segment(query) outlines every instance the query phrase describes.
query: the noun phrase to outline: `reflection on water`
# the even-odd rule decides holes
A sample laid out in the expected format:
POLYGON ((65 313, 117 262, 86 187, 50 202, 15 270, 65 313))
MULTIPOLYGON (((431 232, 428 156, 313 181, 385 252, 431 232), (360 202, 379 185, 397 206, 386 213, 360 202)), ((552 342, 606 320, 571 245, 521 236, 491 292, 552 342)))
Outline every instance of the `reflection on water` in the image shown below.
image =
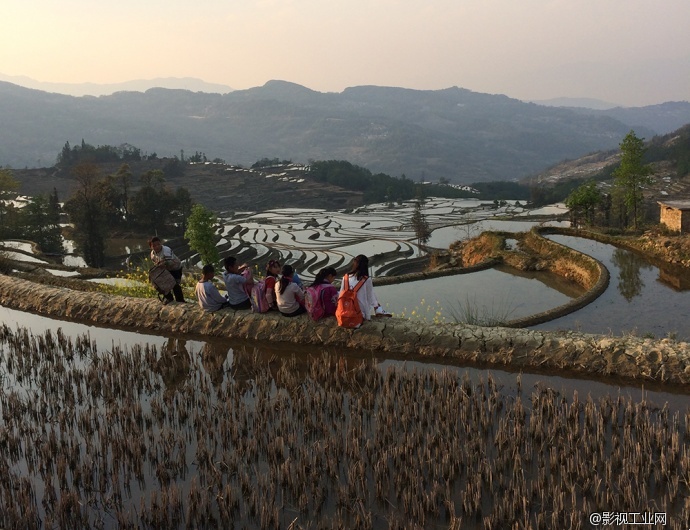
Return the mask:
POLYGON ((645 285, 641 275, 641 269, 652 270, 653 267, 641 256, 632 252, 617 248, 616 247, 611 256, 611 261, 617 268, 618 289, 621 295, 629 302, 636 296, 640 295, 645 285))
POLYGON ((230 351, 229 345, 215 341, 213 342, 207 342, 203 347, 201 351, 201 360, 204 368, 209 376, 214 387, 218 387, 222 382, 224 378, 225 372, 223 367, 230 351))
POLYGON ((659 269, 659 281, 677 291, 685 291, 690 290, 690 275, 685 267, 670 265, 668 264, 659 269))
POLYGON ((690 321, 687 317, 690 312, 690 294, 678 289, 690 284, 690 275, 687 270, 665 265, 662 270, 643 257, 626 250, 602 243, 572 236, 549 234, 548 238, 596 258, 610 270, 611 283, 606 291, 592 303, 574 313, 534 327, 538 329, 574 329, 586 332, 618 335, 633 333, 639 336, 652 336, 657 338, 672 337, 681 340, 690 340, 690 321))
POLYGON ((544 272, 523 272, 507 267, 499 267, 468 274, 463 274, 392 285, 377 286, 375 290, 380 303, 393 314, 426 320, 457 321, 465 322, 468 315, 484 315, 488 321, 501 322, 524 317, 563 305, 583 293, 577 286, 552 274, 544 272))
POLYGON ((154 370, 160 375, 168 392, 178 390, 186 381, 191 371, 191 358, 186 346, 187 341, 182 339, 175 338, 171 338, 166 341, 161 349, 161 354, 154 366, 154 370))

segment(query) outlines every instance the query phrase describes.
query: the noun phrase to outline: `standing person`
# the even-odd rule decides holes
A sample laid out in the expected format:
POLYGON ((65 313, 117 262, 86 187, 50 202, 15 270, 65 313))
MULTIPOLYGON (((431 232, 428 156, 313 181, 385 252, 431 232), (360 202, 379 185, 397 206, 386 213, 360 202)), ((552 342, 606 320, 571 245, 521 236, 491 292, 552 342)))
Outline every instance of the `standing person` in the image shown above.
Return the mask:
POLYGON ((197 284, 195 289, 195 293, 200 307, 207 312, 213 312, 229 306, 229 303, 225 297, 221 295, 217 288, 212 281, 215 273, 213 265, 208 264, 203 267, 201 278, 197 284))
POLYGON ((229 256, 224 259, 225 270, 223 273, 223 278, 226 288, 228 302, 231 308, 237 310, 242 310, 251 309, 251 303, 245 286, 248 282, 247 277, 242 273, 248 269, 248 264, 238 265, 236 257, 229 256))
POLYGON ((369 275, 368 265, 369 261, 367 257, 363 255, 357 255, 352 261, 350 269, 343 279, 340 291, 341 294, 349 288, 354 289, 357 284, 361 279, 365 280, 363 285, 357 293, 357 300, 364 319, 369 321, 372 315, 379 316, 391 316, 391 314, 383 310, 374 292, 372 279, 369 275))
POLYGON ((275 286, 278 281, 279 275, 281 271, 281 264, 276 260, 271 260, 266 264, 265 287, 265 293, 266 299, 271 309, 277 309, 277 302, 275 290, 275 286))
POLYGON ((163 303, 166 304, 172 301, 174 296, 175 301, 185 303, 183 292, 181 287, 182 271, 182 264, 180 259, 175 255, 170 247, 163 245, 159 237, 155 236, 148 239, 148 243, 151 250, 150 257, 154 265, 158 267, 163 267, 167 269, 176 281, 171 293, 167 293, 164 298, 163 303))
POLYGON ((282 273, 280 281, 275 284, 275 291, 278 309, 283 316, 292 317, 299 315, 306 312, 304 305, 304 293, 300 286, 292 281, 294 271, 291 265, 284 265, 282 268, 282 273))

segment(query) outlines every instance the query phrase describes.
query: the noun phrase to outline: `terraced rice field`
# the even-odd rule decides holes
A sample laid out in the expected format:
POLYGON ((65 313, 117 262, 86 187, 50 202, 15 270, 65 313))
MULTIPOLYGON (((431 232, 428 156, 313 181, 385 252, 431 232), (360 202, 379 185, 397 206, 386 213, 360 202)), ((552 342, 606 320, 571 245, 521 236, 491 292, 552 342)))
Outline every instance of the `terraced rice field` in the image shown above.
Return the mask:
MULTIPOLYGON (((414 211, 414 202, 409 202, 399 205, 377 204, 346 211, 331 212, 318 209, 277 209, 258 212, 239 212, 228 218, 224 218, 219 233, 222 237, 219 247, 222 255, 235 255, 242 261, 254 263, 261 271, 269 258, 292 264, 304 279, 311 279, 321 267, 332 266, 340 270, 345 269, 355 255, 362 254, 369 256, 372 274, 381 276, 395 273, 397 266, 412 258, 420 258, 425 254, 417 245, 416 237, 410 220, 414 211)), ((424 205, 423 212, 433 231, 429 246, 435 248, 446 248, 454 241, 471 237, 484 230, 495 229, 510 231, 526 231, 540 221, 508 220, 520 218, 530 214, 529 210, 513 205, 498 208, 475 199, 430 199, 424 205)), ((561 208, 553 207, 548 211, 541 209, 538 214, 552 216, 566 211, 561 208)), ((189 261, 196 262, 193 255, 189 261)))

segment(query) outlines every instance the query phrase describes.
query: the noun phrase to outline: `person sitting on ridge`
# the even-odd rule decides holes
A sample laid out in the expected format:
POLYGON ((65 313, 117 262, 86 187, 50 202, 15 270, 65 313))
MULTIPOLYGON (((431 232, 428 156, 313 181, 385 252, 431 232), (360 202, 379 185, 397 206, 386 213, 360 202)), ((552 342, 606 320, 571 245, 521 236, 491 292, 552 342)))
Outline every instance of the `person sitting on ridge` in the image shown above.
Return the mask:
POLYGON ((266 264, 265 287, 265 296, 270 308, 273 309, 277 309, 277 303, 275 290, 275 286, 278 281, 279 275, 281 271, 281 265, 279 261, 275 260, 271 260, 266 264))
POLYGON ((292 317, 305 313, 306 309, 304 305, 304 293, 300 286, 292 281, 294 271, 291 265, 284 265, 282 268, 282 273, 280 281, 276 283, 275 288, 278 309, 283 316, 292 317))
POLYGON ((238 265, 236 257, 229 256, 224 259, 225 270, 223 273, 223 279, 226 287, 227 297, 229 303, 229 307, 236 310, 242 310, 251 309, 251 303, 246 286, 249 281, 243 273, 248 269, 248 264, 238 265))
POLYGON ((319 295, 320 301, 323 307, 323 313, 322 317, 335 316, 339 294, 338 288, 333 283, 337 275, 337 270, 333 267, 325 267, 318 272, 310 288, 323 285, 319 295))
POLYGON ((197 284, 195 289, 195 293, 200 307, 207 312, 213 312, 229 306, 229 302, 219 291, 213 283, 214 271, 213 265, 207 264, 202 269, 202 274, 201 278, 197 284))
POLYGON ((340 294, 349 288, 354 289, 360 279, 365 279, 364 283, 357 293, 357 300, 364 319, 365 320, 371 320, 372 312, 374 308, 373 315, 378 316, 393 316, 382 308, 374 292, 372 279, 369 275, 368 265, 369 261, 365 255, 357 255, 352 261, 350 270, 345 276, 341 285, 340 294))

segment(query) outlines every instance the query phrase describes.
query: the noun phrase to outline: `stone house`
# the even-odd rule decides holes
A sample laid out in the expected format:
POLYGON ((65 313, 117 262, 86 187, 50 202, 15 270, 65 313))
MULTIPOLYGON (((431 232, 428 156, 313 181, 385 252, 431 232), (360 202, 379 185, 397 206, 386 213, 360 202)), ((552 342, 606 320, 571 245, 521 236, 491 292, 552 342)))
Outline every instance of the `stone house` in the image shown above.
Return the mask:
POLYGON ((683 233, 690 233, 690 200, 674 200, 672 201, 658 201, 660 208, 660 223, 666 225, 669 229, 683 233))

